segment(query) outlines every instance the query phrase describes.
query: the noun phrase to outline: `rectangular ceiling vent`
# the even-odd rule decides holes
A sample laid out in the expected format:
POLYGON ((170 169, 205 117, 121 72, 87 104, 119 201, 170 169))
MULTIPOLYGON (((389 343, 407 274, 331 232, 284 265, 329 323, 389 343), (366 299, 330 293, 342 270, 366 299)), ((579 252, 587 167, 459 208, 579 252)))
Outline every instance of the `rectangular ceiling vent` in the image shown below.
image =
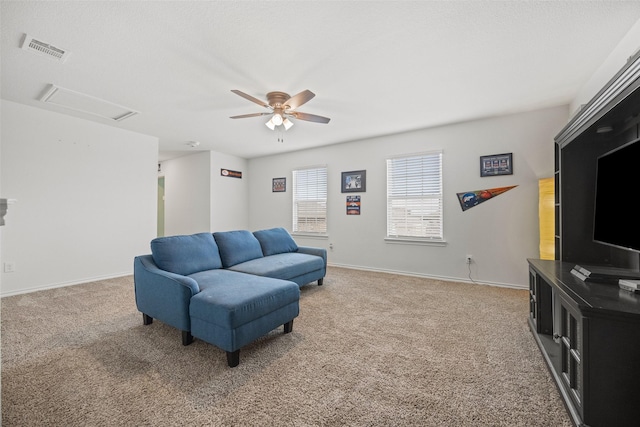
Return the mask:
POLYGON ((45 103, 55 105, 100 117, 116 121, 120 121, 138 114, 138 112, 128 108, 91 96, 57 86, 52 85, 49 89, 39 100, 45 103))
POLYGON ((67 50, 59 48, 42 41, 36 39, 26 34, 22 45, 22 49, 29 51, 33 53, 53 59, 59 62, 64 63, 71 53, 67 50))

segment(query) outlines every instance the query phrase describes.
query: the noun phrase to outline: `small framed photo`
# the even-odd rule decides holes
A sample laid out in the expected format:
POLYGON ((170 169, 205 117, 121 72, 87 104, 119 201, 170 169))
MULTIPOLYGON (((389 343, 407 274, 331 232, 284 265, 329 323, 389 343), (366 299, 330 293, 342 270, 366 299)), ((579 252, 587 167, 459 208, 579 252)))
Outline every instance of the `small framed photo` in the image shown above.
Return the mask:
POLYGON ((357 195, 358 196, 346 196, 346 214, 349 215, 360 215, 361 205, 361 196, 357 195))
POLYGON ((273 178, 272 181, 272 192, 285 192, 286 190, 286 179, 287 178, 284 177, 280 178, 273 178))
POLYGON ((342 188, 341 193, 358 192, 366 192, 366 170, 361 170, 359 171, 342 172, 342 176, 341 181, 342 188))
POLYGON ((480 176, 482 177, 502 175, 513 175, 513 166, 512 153, 504 153, 506 154, 489 155, 480 157, 480 176))

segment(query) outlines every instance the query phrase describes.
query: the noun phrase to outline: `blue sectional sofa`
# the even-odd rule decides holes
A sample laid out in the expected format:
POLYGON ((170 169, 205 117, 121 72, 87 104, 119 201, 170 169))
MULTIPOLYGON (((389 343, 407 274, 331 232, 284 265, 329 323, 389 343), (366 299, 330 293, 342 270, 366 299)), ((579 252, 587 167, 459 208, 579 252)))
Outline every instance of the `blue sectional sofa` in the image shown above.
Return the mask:
POLYGON ((321 285, 326 274, 327 256, 325 249, 298 245, 283 227, 252 232, 244 230, 162 237, 151 240, 151 254, 137 256, 134 260, 134 275, 136 306, 143 315, 143 324, 150 325, 155 318, 182 331, 182 344, 189 345, 195 337, 225 350, 229 367, 238 366, 240 348, 283 324, 285 333, 291 332, 294 318, 299 314, 300 287, 314 281, 321 285))

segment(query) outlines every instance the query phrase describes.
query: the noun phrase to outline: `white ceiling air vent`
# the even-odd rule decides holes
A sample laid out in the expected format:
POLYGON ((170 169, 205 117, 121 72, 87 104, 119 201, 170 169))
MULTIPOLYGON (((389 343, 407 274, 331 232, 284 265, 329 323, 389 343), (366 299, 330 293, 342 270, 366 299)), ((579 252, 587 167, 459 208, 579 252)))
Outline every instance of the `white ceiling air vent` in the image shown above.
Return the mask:
POLYGON ((53 46, 45 42, 41 41, 29 36, 30 35, 26 34, 22 45, 22 49, 26 50, 39 55, 48 57, 57 61, 64 63, 71 53, 71 52, 61 48, 53 46))
POLYGON ((55 105, 96 116, 116 121, 121 121, 137 114, 138 112, 122 106, 94 97, 54 85, 51 85, 50 89, 40 98, 40 101, 49 104, 55 105))

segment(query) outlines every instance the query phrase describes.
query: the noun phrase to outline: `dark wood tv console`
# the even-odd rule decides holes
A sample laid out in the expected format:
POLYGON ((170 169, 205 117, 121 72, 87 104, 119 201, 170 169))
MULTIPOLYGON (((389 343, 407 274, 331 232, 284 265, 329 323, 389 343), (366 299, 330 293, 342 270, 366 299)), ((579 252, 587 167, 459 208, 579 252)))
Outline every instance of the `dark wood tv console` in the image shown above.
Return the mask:
POLYGON ((530 299, 529 325, 546 363, 563 399, 572 420, 576 426, 640 426, 640 412, 636 409, 640 396, 640 295, 623 290, 614 284, 583 281, 570 272, 576 264, 560 261, 529 259, 530 299))
MULTIPOLYGON (((533 333, 574 424, 589 426, 640 426, 640 412, 634 409, 640 398, 640 295, 620 289, 615 281, 604 275, 606 283, 579 279, 570 272, 577 265, 584 267, 625 269, 630 275, 640 275, 640 253, 596 242, 593 236, 597 158, 640 137, 640 51, 637 51, 593 98, 579 109, 554 139, 555 163, 555 261, 529 260, 531 303, 529 321, 533 333)), ((638 227, 634 224, 628 228, 630 233, 638 233, 638 227)))

